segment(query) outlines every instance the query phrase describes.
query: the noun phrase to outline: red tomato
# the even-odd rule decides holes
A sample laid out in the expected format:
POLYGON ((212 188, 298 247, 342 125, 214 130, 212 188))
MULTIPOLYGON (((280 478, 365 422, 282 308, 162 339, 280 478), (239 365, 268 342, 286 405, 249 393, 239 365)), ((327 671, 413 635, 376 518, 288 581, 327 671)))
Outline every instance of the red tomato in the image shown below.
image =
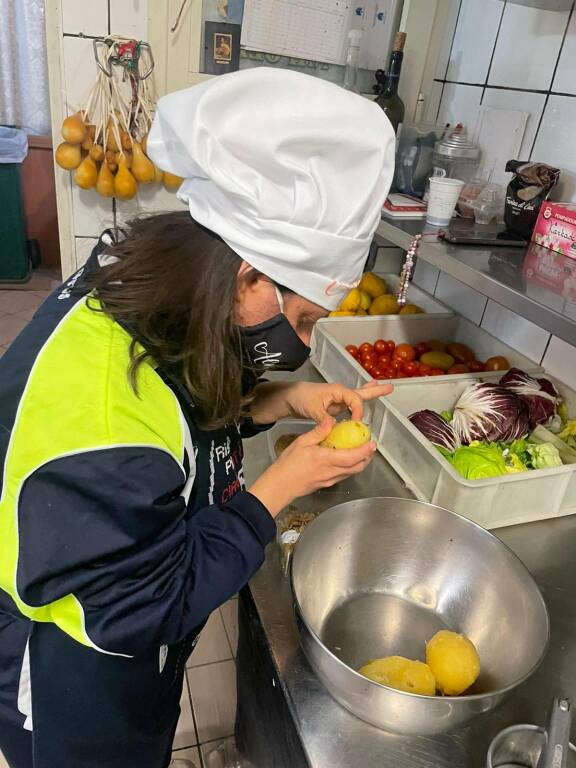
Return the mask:
POLYGON ((412 361, 415 359, 416 355, 414 347, 408 344, 401 344, 396 347, 394 354, 395 357, 404 361, 412 361))
POLYGON ((418 359, 424 354, 431 351, 431 346, 426 342, 421 342, 415 345, 415 352, 418 359))
POLYGON ((367 353, 367 352, 372 353, 373 351, 373 347, 371 344, 367 343, 362 343, 359 348, 359 352, 361 355, 367 353))
POLYGON ((375 364, 373 363, 368 363, 363 365, 364 368, 368 373, 372 375, 372 374, 375 369, 375 364))
POLYGON ((429 375, 434 376, 436 376, 445 375, 445 371, 439 368, 431 368, 430 373, 429 375))
POLYGON ((465 374, 470 372, 469 366, 461 363, 457 363, 449 368, 447 371, 448 374, 465 374))
POLYGON ((374 351, 379 355, 385 354, 387 351, 387 343, 386 341, 382 339, 378 339, 374 344, 374 351))
POLYGON ((374 379, 383 380, 387 378, 388 369, 379 365, 378 365, 372 370, 372 375, 374 379))
POLYGON ((348 353, 352 356, 357 359, 359 356, 359 350, 357 346, 351 344, 346 346, 346 349, 348 353))
POLYGON ((391 358, 390 356, 386 354, 387 355, 380 355, 378 358, 379 364, 385 366, 390 364, 391 358))
POLYGON ((482 362, 475 360, 468 362, 468 366, 471 372, 483 372, 484 370, 484 365, 482 362))
POLYGON ((489 358, 485 363, 483 368, 487 371, 495 371, 506 370, 510 368, 509 361, 505 357, 501 356, 496 356, 489 358))
POLYGON ((417 375, 419 371, 418 364, 412 361, 404 362, 403 369, 405 374, 409 377, 413 377, 417 375))
POLYGON ((387 351, 389 355, 393 355, 396 346, 394 341, 390 340, 388 340, 385 342, 387 346, 387 351))
POLYGON ((393 371, 397 372, 401 369, 402 365, 402 361, 401 360, 397 358, 393 358, 390 363, 390 366, 393 371))
POLYGON ((421 376, 426 376, 430 375, 432 368, 426 364, 420 363, 419 366, 419 372, 421 376))
POLYGON ((373 352, 369 353, 362 354, 360 358, 362 365, 364 365, 368 363, 376 364, 376 363, 378 359, 376 355, 373 352))

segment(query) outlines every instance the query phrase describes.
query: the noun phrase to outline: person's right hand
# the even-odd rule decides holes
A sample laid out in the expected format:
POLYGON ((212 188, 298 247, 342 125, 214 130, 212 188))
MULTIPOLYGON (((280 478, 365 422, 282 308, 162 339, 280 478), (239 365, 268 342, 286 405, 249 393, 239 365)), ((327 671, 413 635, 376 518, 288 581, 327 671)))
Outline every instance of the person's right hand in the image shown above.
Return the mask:
POLYGON ((248 490, 263 503, 274 517, 296 498, 310 494, 319 489, 329 487, 355 474, 362 472, 373 458, 376 444, 372 441, 358 448, 340 450, 322 447, 320 444, 330 432, 335 422, 333 418, 327 417, 313 429, 297 438, 290 446, 285 449, 273 465, 266 470, 248 490))

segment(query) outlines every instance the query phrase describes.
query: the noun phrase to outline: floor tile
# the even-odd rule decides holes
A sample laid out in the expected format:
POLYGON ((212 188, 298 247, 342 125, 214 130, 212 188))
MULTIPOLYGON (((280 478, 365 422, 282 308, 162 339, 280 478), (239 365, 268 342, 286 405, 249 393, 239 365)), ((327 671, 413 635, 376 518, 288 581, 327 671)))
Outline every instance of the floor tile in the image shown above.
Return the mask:
POLYGON ((188 748, 194 746, 198 743, 192 710, 188 684, 185 676, 182 694, 180 701, 181 712, 177 727, 173 745, 174 749, 188 748))
MULTIPOLYGON (((6 347, 0 346, 0 357, 2 357, 2 356, 6 350, 6 347)), ((2 768, 2 766, 0 763, 0 768, 2 768)))
POLYGON ((11 314, 15 314, 35 308, 40 305, 42 299, 32 291, 12 291, 0 290, 0 312, 11 314))
POLYGON ((187 663, 187 667, 197 666, 227 660, 231 658, 231 651, 221 614, 217 609, 210 617, 206 626, 202 632, 196 647, 190 657, 187 663))
POLYGON ((228 640, 230 644, 232 655, 236 657, 238 641, 238 603, 237 598, 229 601, 220 608, 228 640))
POLYGON ((230 736, 234 730, 236 706, 236 673, 234 661, 226 661, 201 667, 197 667, 187 670, 200 743, 230 736))
MULTIPOLYGON (((22 311, 15 313, 15 316, 25 320, 25 321, 29 322, 32 318, 37 310, 37 307, 35 307, 30 309, 22 311)), ((40 304, 43 300, 41 299, 40 304)))
POLYGON ((22 318, 17 317, 13 315, 3 315, 0 320, 0 345, 5 346, 11 343, 14 339, 27 324, 27 321, 22 318))
MULTIPOLYGON (((209 760, 209 756, 222 745, 229 748, 230 752, 235 751, 235 741, 233 735, 228 738, 222 739, 202 744, 200 748, 201 750, 205 768, 219 768, 222 763, 222 758, 218 755, 209 760)), ((226 764, 232 764, 231 760, 230 762, 226 764)), ((227 756, 226 752, 223 753, 227 756)))
MULTIPOLYGON (((172 759, 182 759, 191 760, 194 764, 196 768, 201 768, 201 760, 199 755, 199 751, 197 747, 188 747, 190 748, 179 750, 173 751, 172 755, 172 759)), ((0 768, 2 768, 1 763, 0 768)))

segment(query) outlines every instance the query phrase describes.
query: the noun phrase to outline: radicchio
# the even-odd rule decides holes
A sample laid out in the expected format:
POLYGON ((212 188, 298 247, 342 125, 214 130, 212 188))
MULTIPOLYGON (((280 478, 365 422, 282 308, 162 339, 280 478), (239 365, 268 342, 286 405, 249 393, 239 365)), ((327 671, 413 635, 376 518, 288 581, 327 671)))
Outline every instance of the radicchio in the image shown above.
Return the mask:
POLYGON ((529 414, 531 428, 534 429, 538 425, 547 425, 554 416, 558 400, 558 393, 552 382, 544 378, 537 379, 517 368, 511 368, 500 380, 500 385, 512 390, 527 406, 529 414))
POLYGON ((442 447, 452 453, 460 447, 460 441, 451 424, 434 411, 426 409, 413 414, 408 418, 422 434, 435 445, 442 447))
POLYGON ((476 440, 482 440, 490 442, 503 441, 507 442, 527 436, 530 431, 530 423, 528 409, 521 399, 507 387, 480 382, 471 385, 465 389, 454 408, 452 424, 460 440, 464 445, 476 440))

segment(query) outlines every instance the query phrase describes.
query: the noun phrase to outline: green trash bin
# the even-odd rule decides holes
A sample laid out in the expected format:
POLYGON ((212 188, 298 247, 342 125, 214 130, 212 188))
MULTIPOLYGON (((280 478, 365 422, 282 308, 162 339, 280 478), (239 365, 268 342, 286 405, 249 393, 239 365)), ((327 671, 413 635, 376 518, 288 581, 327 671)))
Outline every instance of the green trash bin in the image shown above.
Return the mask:
POLYGON ((27 245, 24 210, 21 187, 21 165, 27 154, 27 138, 25 133, 18 129, 0 126, 0 282, 17 282, 26 281, 30 274, 30 262, 27 245))

